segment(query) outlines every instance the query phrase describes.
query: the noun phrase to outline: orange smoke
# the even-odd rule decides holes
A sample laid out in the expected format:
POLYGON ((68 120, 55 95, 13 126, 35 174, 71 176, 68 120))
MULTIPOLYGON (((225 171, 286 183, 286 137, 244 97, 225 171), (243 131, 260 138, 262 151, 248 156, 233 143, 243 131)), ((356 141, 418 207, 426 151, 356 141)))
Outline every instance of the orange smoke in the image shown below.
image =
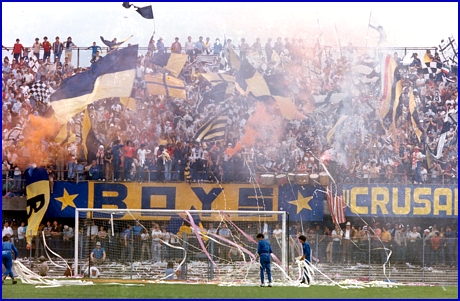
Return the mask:
POLYGON ((239 141, 238 141, 235 146, 234 148, 228 147, 225 151, 226 154, 230 157, 231 157, 236 153, 242 149, 242 143, 239 141))
POLYGON ((54 117, 50 118, 46 118, 39 116, 30 115, 30 121, 23 131, 23 147, 26 150, 18 153, 19 158, 18 163, 21 169, 26 168, 29 164, 34 163, 39 166, 42 165, 47 164, 51 155, 48 150, 43 148, 43 141, 49 142, 54 140, 61 126, 54 117), (23 154, 28 152, 28 156, 23 154))
POLYGON ((255 107, 255 111, 250 117, 246 123, 245 128, 245 133, 241 140, 243 146, 253 146, 257 141, 264 142, 268 141, 272 144, 279 141, 284 132, 283 123, 283 118, 276 109, 276 102, 270 102, 264 103, 262 102, 258 102, 255 107))

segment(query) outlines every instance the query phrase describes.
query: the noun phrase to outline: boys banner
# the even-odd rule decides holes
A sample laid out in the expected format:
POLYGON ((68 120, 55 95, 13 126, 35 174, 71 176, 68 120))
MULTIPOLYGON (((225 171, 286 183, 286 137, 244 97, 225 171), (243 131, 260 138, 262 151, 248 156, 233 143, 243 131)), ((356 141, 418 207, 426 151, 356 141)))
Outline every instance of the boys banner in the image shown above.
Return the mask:
MULTIPOLYGON (((199 210, 235 210, 242 211, 242 215, 238 220, 248 220, 252 218, 257 221, 257 217, 248 217, 244 215, 244 211, 288 211, 292 220, 313 221, 323 221, 323 207, 324 193, 322 187, 315 188, 309 185, 286 185, 282 186, 272 185, 230 184, 220 185, 216 184, 158 183, 148 183, 140 185, 139 183, 117 183, 95 182, 91 181, 76 183, 62 181, 54 183, 54 190, 47 213, 47 217, 74 217, 76 208, 133 209, 154 209, 187 210, 193 208, 199 210)), ((148 213, 143 216, 134 216, 140 219, 148 219, 148 213)), ((133 219, 130 213, 120 218, 133 219)))

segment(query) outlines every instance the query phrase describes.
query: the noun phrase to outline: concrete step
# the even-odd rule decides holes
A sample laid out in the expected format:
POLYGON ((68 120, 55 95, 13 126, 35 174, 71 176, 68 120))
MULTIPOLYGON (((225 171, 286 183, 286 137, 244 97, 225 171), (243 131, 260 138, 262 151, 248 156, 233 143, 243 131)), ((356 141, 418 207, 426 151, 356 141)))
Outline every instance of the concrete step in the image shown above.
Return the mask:
MULTIPOLYGON (((376 281, 384 281, 398 283, 420 283, 458 286, 458 269, 441 266, 422 269, 419 265, 411 268, 405 265, 399 265, 388 267, 384 270, 382 265, 339 265, 323 263, 314 266, 320 271, 315 271, 315 280, 319 282, 325 282, 332 281, 339 282, 345 280, 376 281)), ((124 279, 128 278, 149 280, 162 278, 166 267, 166 263, 137 262, 132 266, 128 263, 108 262, 100 266, 101 272, 101 278, 114 279, 124 279)), ((235 281, 241 280, 245 277, 248 279, 255 280, 259 279, 259 270, 255 267, 251 267, 248 272, 246 269, 240 269, 242 262, 234 264, 218 264, 219 272, 215 268, 214 273, 214 279, 218 278, 223 279, 228 277, 235 281)), ((206 281, 209 277, 209 272, 208 263, 203 261, 192 262, 187 264, 185 272, 188 279, 206 281)), ((53 266, 49 261, 50 270, 47 277, 59 277, 64 275, 65 268, 65 264, 63 260, 54 262, 62 267, 53 266)), ((292 279, 296 279, 299 273, 296 265, 290 265, 288 273, 292 279)), ((272 266, 273 279, 283 279, 284 277, 281 271, 272 266)), ((33 260, 33 264, 32 271, 38 272, 38 260, 33 260)), ((79 263, 80 269, 87 269, 88 263, 86 262, 79 263)), ((29 261, 22 261, 26 266, 30 266, 29 261)), ((68 265, 72 264, 71 260, 68 265)))

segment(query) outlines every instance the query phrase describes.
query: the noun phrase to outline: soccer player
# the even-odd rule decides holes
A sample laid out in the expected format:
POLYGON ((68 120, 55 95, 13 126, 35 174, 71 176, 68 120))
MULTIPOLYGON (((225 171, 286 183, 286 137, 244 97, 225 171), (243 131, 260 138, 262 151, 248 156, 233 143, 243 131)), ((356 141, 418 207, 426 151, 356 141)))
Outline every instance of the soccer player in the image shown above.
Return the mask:
POLYGON ((272 287, 271 267, 270 266, 271 259, 270 254, 273 253, 270 243, 266 240, 265 241, 264 236, 262 233, 258 233, 256 237, 257 238, 259 242, 258 243, 257 252, 260 258, 260 269, 261 287, 265 287, 264 280, 264 272, 268 273, 267 274, 268 283, 268 287, 272 287))
POLYGON ((14 255, 15 260, 18 256, 18 251, 14 245, 9 241, 10 237, 7 235, 5 235, 2 240, 2 262, 5 267, 5 271, 3 274, 2 281, 2 285, 8 275, 12 278, 12 283, 15 284, 17 283, 17 280, 15 280, 14 275, 12 271, 13 262, 13 258, 12 254, 14 251, 15 257, 14 255))
MULTIPOLYGON (((307 265, 309 265, 311 261, 311 250, 309 245, 307 241, 306 240, 306 236, 302 235, 301 234, 298 238, 302 246, 302 250, 303 256, 301 257, 301 261, 303 261, 304 260, 307 265)), ((308 276, 308 272, 306 266, 304 266, 303 269, 303 273, 301 281, 302 284, 306 284, 304 283, 310 284, 310 279, 308 276)))

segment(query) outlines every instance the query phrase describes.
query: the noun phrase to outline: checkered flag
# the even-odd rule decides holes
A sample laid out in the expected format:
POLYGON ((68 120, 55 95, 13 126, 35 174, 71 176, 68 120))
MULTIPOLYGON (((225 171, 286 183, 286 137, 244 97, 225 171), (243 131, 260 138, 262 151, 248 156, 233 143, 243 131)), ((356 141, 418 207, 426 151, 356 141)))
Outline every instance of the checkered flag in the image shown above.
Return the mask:
POLYGON ((29 60, 28 64, 29 68, 30 68, 35 72, 37 72, 40 66, 40 65, 36 57, 34 56, 29 60))
POLYGON ((45 103, 49 101, 49 96, 50 98, 51 93, 47 87, 47 85, 41 81, 33 82, 30 86, 30 92, 34 97, 37 101, 45 103))
POLYGON ((425 63, 426 67, 422 67, 421 71, 424 76, 425 79, 429 79, 429 78, 433 79, 440 70, 442 67, 442 63, 436 62, 427 62, 429 63, 425 63))

